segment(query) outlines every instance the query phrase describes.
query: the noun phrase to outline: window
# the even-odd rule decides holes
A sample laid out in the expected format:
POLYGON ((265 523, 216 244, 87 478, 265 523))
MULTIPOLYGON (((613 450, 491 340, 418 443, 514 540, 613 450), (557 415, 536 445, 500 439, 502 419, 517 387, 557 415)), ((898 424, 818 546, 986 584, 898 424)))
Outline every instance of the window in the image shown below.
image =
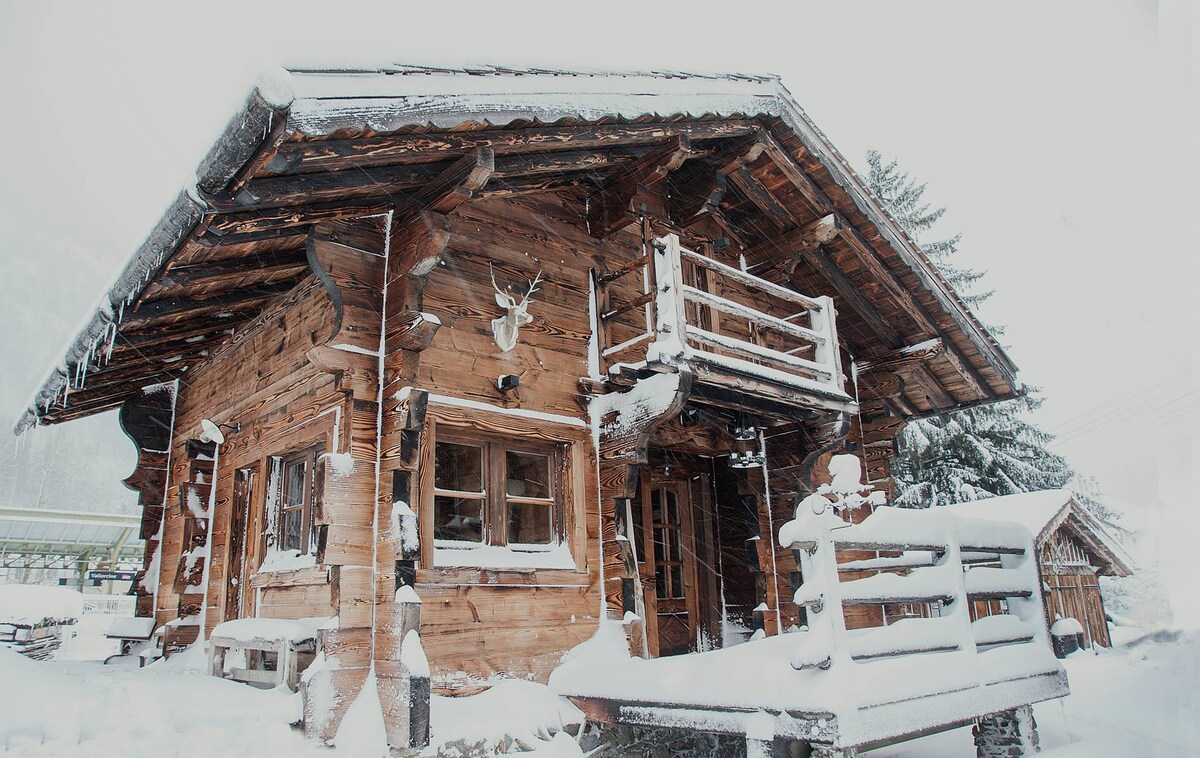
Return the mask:
POLYGON ((686 598, 683 580, 684 569, 680 526, 679 496, 674 489, 664 487, 651 490, 650 496, 653 531, 656 584, 656 596, 660 599, 686 598))
POLYGON ((519 550, 549 549, 561 541, 563 515, 561 504, 562 446, 489 439, 439 429, 434 451, 434 540, 445 547, 507 546, 519 550))
POLYGON ((278 551, 294 551, 301 555, 309 553, 313 546, 313 535, 312 513, 314 498, 314 477, 316 461, 321 453, 321 447, 313 447, 306 450, 273 458, 272 477, 268 485, 267 504, 269 509, 266 532, 264 536, 267 546, 278 551))

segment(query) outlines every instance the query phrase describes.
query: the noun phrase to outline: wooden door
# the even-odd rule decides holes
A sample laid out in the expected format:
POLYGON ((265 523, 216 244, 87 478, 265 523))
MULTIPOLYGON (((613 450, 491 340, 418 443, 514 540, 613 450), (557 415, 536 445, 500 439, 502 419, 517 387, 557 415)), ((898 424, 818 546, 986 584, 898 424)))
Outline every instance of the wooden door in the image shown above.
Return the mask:
POLYGON ((251 572, 247 547, 249 542, 248 533, 257 468, 242 468, 235 472, 233 501, 231 511, 228 543, 229 547, 226 575, 224 621, 252 615, 246 608, 250 603, 248 583, 251 572))
POLYGON ((648 575, 654 578, 646 597, 647 633, 652 655, 662 656, 693 652, 696 648, 699 620, 699 593, 692 506, 688 479, 659 481, 648 478, 641 487, 640 501, 644 560, 648 575))

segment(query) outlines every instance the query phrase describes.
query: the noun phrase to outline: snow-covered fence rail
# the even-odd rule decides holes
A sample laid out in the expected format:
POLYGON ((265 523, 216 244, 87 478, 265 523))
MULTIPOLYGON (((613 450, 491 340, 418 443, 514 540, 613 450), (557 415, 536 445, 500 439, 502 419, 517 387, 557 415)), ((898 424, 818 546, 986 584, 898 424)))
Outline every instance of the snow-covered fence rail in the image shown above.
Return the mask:
POLYGON ((86 614, 94 614, 128 616, 135 616, 136 597, 131 595, 84 595, 82 611, 86 614))
POLYGON ((842 392, 845 384, 839 355, 834 302, 829 296, 810 297, 682 246, 677 234, 653 239, 644 256, 619 269, 596 277, 597 316, 601 323, 600 357, 608 370, 642 362, 672 365, 683 359, 804 389, 817 388, 842 392), (636 272, 642 275, 641 294, 619 305, 611 302, 608 285, 636 272), (618 341, 608 338, 610 322, 632 318, 636 323, 634 335, 618 341), (770 309, 785 315, 771 315, 770 309))
POLYGON ((804 579, 793 600, 808 611, 808 630, 800 634, 792 665, 796 669, 849 667, 859 661, 922 653, 955 651, 971 655, 997 646, 1030 644, 1048 646, 1033 537, 1023 526, 978 520, 936 511, 921 511, 881 507, 859 524, 848 524, 828 509, 815 514, 802 503, 796 518, 780 528, 780 543, 792 549, 804 579), (848 631, 843 608, 860 605, 887 605, 924 604, 932 610, 931 618, 903 619, 886 626, 848 631), (971 621, 970 603, 981 600, 1005 600, 1008 613, 971 621), (880 557, 838 563, 838 552, 847 550, 887 553, 880 557), (976 567, 964 570, 964 553, 975 559, 983 554, 1000 567, 976 567), (876 572, 863 578, 844 579, 840 574, 876 572))

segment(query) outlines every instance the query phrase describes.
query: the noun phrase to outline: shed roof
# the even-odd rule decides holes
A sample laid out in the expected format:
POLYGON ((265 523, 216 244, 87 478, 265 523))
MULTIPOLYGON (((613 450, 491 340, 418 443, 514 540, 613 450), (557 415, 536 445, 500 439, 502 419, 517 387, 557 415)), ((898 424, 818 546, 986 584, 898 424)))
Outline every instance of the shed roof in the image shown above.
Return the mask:
MULTIPOLYGON (((636 124, 666 126, 655 133, 661 141, 683 125, 747 119, 780 135, 789 171, 849 228, 858 255, 881 258, 855 275, 887 278, 869 287, 901 303, 913 325, 904 334, 875 313, 874 325, 891 333, 892 349, 933 337, 945 343, 945 355, 926 377, 935 384, 962 380, 958 388, 933 392, 903 414, 914 416, 1010 397, 1021 390, 1012 361, 916 246, 868 193, 862 181, 807 117, 776 76, 655 71, 643 72, 583 71, 486 66, 447 68, 395 64, 369 68, 295 67, 259 83, 198 167, 195 183, 181 192, 107 293, 93 317, 70 344, 17 423, 18 432, 38 423, 53 423, 113 408, 143 386, 178 379, 309 273, 300 241, 308 227, 322 219, 386 212, 399 191, 413 192, 413 181, 435 177, 439 159, 462 157, 465 144, 485 143, 499 131, 524 134, 523 151, 565 151, 575 144, 542 140, 538 127, 636 124), (389 138, 428 134, 442 153, 403 156, 389 138), (261 192, 306 175, 303 191, 262 200, 261 192), (394 184, 361 178, 372 166, 383 168, 394 184)), ((530 182, 515 168, 505 179, 508 188, 530 182)), ((579 175, 595 176, 599 170, 583 165, 579 175)))
POLYGON ((1052 489, 976 500, 947 507, 963 511, 974 517, 995 521, 1016 522, 1029 529, 1040 548, 1060 527, 1065 527, 1079 538, 1094 554, 1101 563, 1102 572, 1125 576, 1132 573, 1133 561, 1116 538, 1106 530, 1100 520, 1078 501, 1069 489, 1052 489))

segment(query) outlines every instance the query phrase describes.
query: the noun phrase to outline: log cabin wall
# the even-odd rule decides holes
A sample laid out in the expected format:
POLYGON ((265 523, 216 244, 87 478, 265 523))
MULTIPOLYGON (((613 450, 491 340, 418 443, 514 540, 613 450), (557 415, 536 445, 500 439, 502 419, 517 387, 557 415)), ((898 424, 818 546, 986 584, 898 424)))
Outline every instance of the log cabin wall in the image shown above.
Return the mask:
MULTIPOLYGON (((389 316, 381 474, 382 518, 405 492, 418 515, 421 544, 413 579, 423 603, 422 642, 432 667, 432 686, 441 692, 469 692, 489 679, 505 675, 545 682, 565 652, 593 635, 601 612, 600 579, 601 522, 596 453, 577 381, 588 373, 590 269, 615 267, 640 254, 640 238, 622 232, 602 242, 589 235, 580 217, 554 197, 483 200, 464 204, 444 216, 432 213, 395 226, 391 243, 387 309, 389 316), (553 441, 567 445, 568 488, 564 526, 576 569, 509 570, 433 565, 432 451, 439 429, 483 434, 493 439, 553 441), (540 272, 542 278, 528 305, 532 321, 520 329, 516 347, 502 353, 493 338, 490 321, 502 315, 491 280, 520 299, 540 272), (427 343, 393 331, 391 323, 412 323, 421 312, 441 323, 427 343), (519 387, 506 393, 497 388, 497 378, 510 374, 520 377, 519 387)), ((386 609, 404 559, 402 545, 381 550, 377 594, 381 609, 386 609)))
MULTIPOLYGON (((327 529, 324 564, 301 570, 263 573, 254 571, 262 561, 265 546, 262 538, 269 516, 264 512, 272 458, 315 446, 328 453, 351 450, 373 487, 375 413, 354 396, 374 384, 371 378, 345 369, 330 372, 339 355, 352 362, 362 356, 326 347, 330 339, 352 340, 373 324, 378 345, 378 310, 357 312, 353 303, 343 308, 340 335, 330 332, 338 322, 326 287, 313 275, 269 307, 179 386, 169 492, 176 492, 195 477, 190 443, 199 437, 201 418, 241 427, 227 433, 219 452, 215 499, 209 536, 208 588, 203 592, 207 632, 228 614, 284 618, 338 615, 329 565, 370 565, 370 539, 354 550, 344 547, 352 542, 332 528, 327 529), (230 564, 230 530, 235 504, 235 482, 238 470, 256 470, 242 541, 252 576, 240 603, 227 604, 231 573, 241 568, 230 564), (370 427, 370 448, 354 450, 355 418, 365 411, 369 418, 358 426, 370 427)), ((168 499, 157 615, 159 623, 177 618, 183 597, 202 593, 199 586, 181 585, 178 575, 185 520, 177 501, 168 499)), ((328 240, 316 240, 317 257, 339 254, 360 257, 367 254, 328 240)), ((383 250, 383 240, 375 221, 358 230, 360 246, 383 250), (372 244, 369 226, 376 226, 372 244)), ((344 222, 324 226, 325 232, 351 231, 354 226, 344 222)))

